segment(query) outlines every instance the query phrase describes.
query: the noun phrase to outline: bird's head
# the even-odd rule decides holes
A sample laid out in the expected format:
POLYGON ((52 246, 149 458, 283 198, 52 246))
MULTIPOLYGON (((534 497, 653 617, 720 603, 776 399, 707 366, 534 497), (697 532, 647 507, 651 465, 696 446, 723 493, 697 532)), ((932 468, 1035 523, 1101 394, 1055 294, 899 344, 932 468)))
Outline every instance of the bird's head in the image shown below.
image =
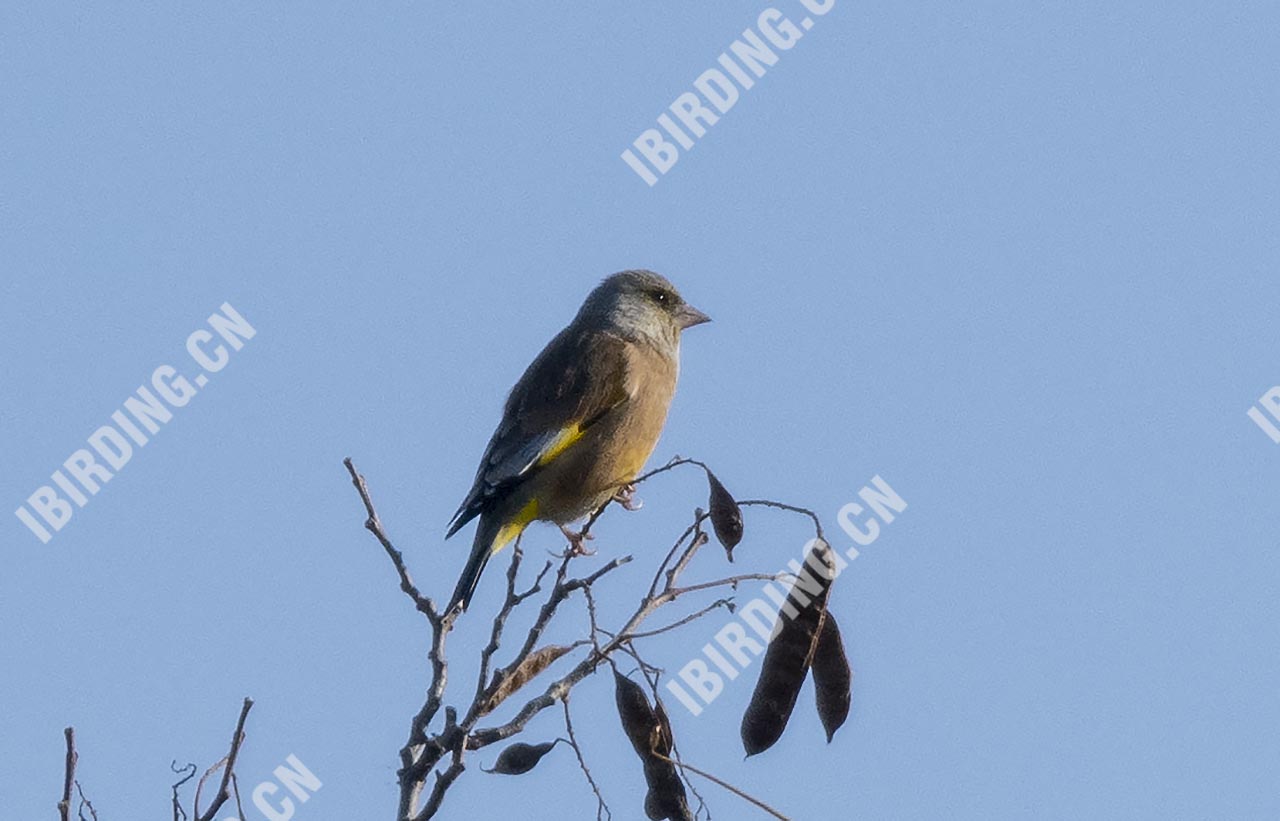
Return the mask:
POLYGON ((683 330, 710 321, 710 317, 686 302, 675 288, 665 277, 648 270, 630 270, 610 275, 588 296, 579 314, 579 319, 599 324, 630 340, 648 342, 658 345, 677 345, 683 330))

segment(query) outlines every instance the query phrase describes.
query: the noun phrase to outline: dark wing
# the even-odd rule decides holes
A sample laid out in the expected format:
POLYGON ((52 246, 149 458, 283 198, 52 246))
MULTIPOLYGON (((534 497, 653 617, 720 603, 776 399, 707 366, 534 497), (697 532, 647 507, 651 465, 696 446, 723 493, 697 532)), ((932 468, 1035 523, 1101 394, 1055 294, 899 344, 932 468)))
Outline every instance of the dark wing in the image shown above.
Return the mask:
POLYGON ((601 417, 629 399, 626 342, 615 336, 597 331, 585 331, 567 327, 545 347, 517 383, 506 402, 503 420, 491 439, 479 466, 473 487, 452 520, 446 537, 451 536, 476 516, 574 444, 601 417))

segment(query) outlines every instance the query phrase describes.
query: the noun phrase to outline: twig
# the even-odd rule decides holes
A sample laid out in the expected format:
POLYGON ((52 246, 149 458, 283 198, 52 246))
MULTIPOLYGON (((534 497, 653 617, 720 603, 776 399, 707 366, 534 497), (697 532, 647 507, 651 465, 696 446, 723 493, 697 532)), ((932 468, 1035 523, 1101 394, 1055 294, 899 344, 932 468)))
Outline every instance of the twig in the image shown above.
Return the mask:
POLYGON ((675 558, 677 553, 684 544, 685 540, 698 531, 702 521, 708 516, 699 510, 695 514, 695 519, 678 538, 657 568, 648 591, 648 596, 652 597, 657 594, 660 582, 669 565, 675 558))
POLYGON ((233 772, 231 777, 232 789, 237 810, 237 818, 241 821, 245 821, 246 817, 241 803, 241 799, 238 787, 238 776, 233 772))
POLYGON ((415 817, 414 821, 425 821, 434 817, 442 802, 445 794, 449 788, 465 770, 465 766, 462 761, 462 751, 459 747, 455 752, 453 761, 448 769, 443 773, 437 773, 437 779, 421 812, 415 817))
POLYGON ((745 574, 683 588, 671 588, 654 597, 646 597, 620 630, 597 652, 593 652, 568 673, 548 686, 542 694, 529 700, 513 719, 503 725, 482 729, 471 733, 467 740, 467 749, 475 750, 506 739, 522 731, 536 714, 551 706, 574 686, 593 673, 598 666, 625 641, 624 637, 633 631, 657 609, 687 593, 724 586, 736 585, 744 581, 753 580, 775 581, 779 576, 768 574, 745 574))
POLYGON ((703 462, 693 459, 686 458, 676 455, 661 467, 651 470, 634 480, 632 484, 638 485, 656 476, 670 471, 687 464, 693 464, 709 472, 709 469, 703 462))
MULTIPOLYGON (((244 740, 244 727, 248 714, 254 703, 251 698, 245 697, 232 738, 229 752, 223 762, 223 774, 219 789, 210 806, 203 815, 199 814, 199 783, 192 813, 197 816, 197 821, 213 821, 217 813, 230 797, 229 787, 239 753, 244 740)), ((214 765, 211 772, 219 765, 214 765)), ((205 778, 209 777, 207 772, 205 778)))
MULTIPOLYGON (((431 600, 422 594, 413 581, 401 554, 389 539, 374 506, 364 478, 355 468, 352 459, 347 457, 344 464, 361 499, 367 515, 365 526, 379 541, 397 573, 401 589, 412 601, 416 610, 426 617, 432 629, 432 640, 428 658, 432 668, 431 679, 423 705, 412 720, 408 739, 400 752, 401 766, 398 772, 400 802, 397 821, 408 821, 431 817, 438 807, 444 791, 461 773, 463 768, 458 758, 444 776, 439 776, 425 807, 420 813, 418 807, 427 776, 435 766, 452 748, 446 741, 459 733, 451 710, 446 709, 447 723, 445 731, 434 736, 428 735, 428 729, 441 708, 447 683, 446 639, 459 612, 440 613, 431 600)), ((461 747, 461 742, 455 742, 454 746, 461 747)))
POLYGON ((429 737, 427 731, 442 705, 447 680, 446 640, 455 612, 431 621, 433 637, 428 659, 432 666, 432 677, 424 704, 412 720, 409 739, 400 752, 402 766, 398 773, 401 795, 400 811, 397 817, 398 821, 410 821, 416 817, 416 810, 426 776, 449 749, 441 741, 441 736, 429 737))
POLYGON ((754 506, 761 506, 801 514, 811 519, 814 525, 817 537, 826 543, 824 531, 820 519, 816 513, 810 509, 769 500, 752 499, 754 500, 738 501, 739 506, 749 507, 754 506))
POLYGON ((611 812, 600 790, 591 773, 575 735, 570 714, 569 699, 567 695, 562 701, 566 729, 568 737, 567 741, 574 750, 580 767, 598 801, 597 816, 597 821, 612 818, 611 812))
MULTIPOLYGON (((514 609, 524 599, 516 591, 516 582, 523 554, 521 547, 521 538, 517 537, 506 579, 506 596, 503 604, 493 620, 490 641, 481 652, 478 679, 474 702, 480 705, 488 682, 491 659, 498 649, 507 618, 514 609)), ((529 592, 530 596, 540 587, 541 575, 529 592)))
POLYGON ((677 578, 682 574, 698 551, 709 542, 709 537, 702 529, 702 524, 707 517, 699 507, 695 512, 694 531, 689 545, 676 562, 667 572, 666 590, 671 590, 677 578))
MULTIPOLYGON (((577 555, 570 550, 544 565, 528 589, 520 592, 517 585, 523 554, 518 539, 506 576, 505 598, 493 619, 488 642, 480 651, 479 667, 470 704, 464 710, 444 705, 448 667, 445 650, 446 639, 460 610, 442 614, 414 583, 400 551, 393 546, 375 509, 365 480, 348 457, 343 462, 366 511, 365 528, 373 534, 394 566, 400 588, 427 619, 432 631, 430 680, 423 705, 412 721, 408 740, 401 750, 399 821, 426 821, 436 816, 449 789, 466 770, 465 754, 521 733, 535 715, 561 701, 570 742, 598 802, 597 821, 611 815, 574 734, 568 701, 571 690, 605 663, 614 664, 612 655, 620 651, 635 656, 655 692, 657 685, 649 672, 660 673, 637 656, 631 640, 668 633, 730 603, 723 598, 665 627, 640 632, 639 626, 659 609, 685 595, 738 584, 750 580, 773 581, 788 575, 746 574, 680 587, 679 579, 709 538, 702 528, 709 516, 700 509, 658 566, 648 592, 618 630, 612 633, 599 626, 593 585, 631 560, 630 556, 618 556, 590 574, 572 578, 569 565, 577 555), (589 639, 576 642, 570 647, 591 643, 586 657, 527 701, 506 724, 478 729, 477 724, 495 707, 494 696, 501 691, 503 701, 523 689, 531 675, 517 683, 508 680, 542 643, 542 637, 564 602, 577 590, 583 590, 591 630, 589 639), (513 656, 504 666, 494 668, 494 660, 502 645, 508 620, 515 610, 540 593, 544 593, 531 625, 513 656), (429 730, 443 707, 444 727, 433 733, 429 730)), ((637 484, 687 463, 709 471, 703 462, 676 457, 664 466, 641 476, 630 484, 637 484)), ((821 537, 821 528, 815 515, 801 508, 755 499, 743 505, 765 505, 810 515, 821 537)), ((585 535, 604 513, 608 502, 592 513, 581 532, 585 535)), ((707 807, 699 794, 702 811, 707 807)))
POLYGON ((590 633, 589 641, 597 654, 600 652, 600 647, 598 637, 602 631, 598 623, 597 611, 594 594, 591 586, 583 587, 584 598, 586 603, 590 633))
POLYGON ((87 809, 93 821, 98 821, 98 817, 95 809, 90 801, 85 795, 78 779, 75 785, 80 801, 77 812, 78 817, 78 821, 86 821, 84 814, 85 809, 87 809))
POLYGON ((224 757, 208 768, 200 778, 197 783, 193 801, 193 811, 200 819, 199 811, 200 801, 204 786, 207 781, 211 777, 225 766, 228 758, 224 757))
POLYGON ((65 744, 66 748, 64 766, 64 782, 62 798, 57 804, 61 821, 71 821, 71 809, 72 789, 75 782, 75 772, 78 760, 78 754, 75 747, 75 732, 73 727, 68 727, 64 729, 65 744))
MULTIPOLYGON (((640 672, 656 698, 658 695, 656 679, 663 671, 643 659, 633 645, 628 642, 619 642, 617 650, 631 657, 636 661, 640 672)), ((610 657, 610 663, 617 673, 616 665, 610 657)))
POLYGON ((746 581, 783 581, 793 578, 792 574, 784 572, 774 574, 762 573, 755 573, 743 574, 714 581, 696 584, 681 588, 672 588, 657 599, 663 603, 672 600, 681 595, 726 586, 735 586, 746 581))
MULTIPOLYGON (((648 663, 629 641, 628 643, 621 646, 622 650, 632 656, 640 666, 641 673, 652 694, 655 710, 662 706, 662 698, 659 689, 659 678, 663 671, 648 663)), ((706 813, 708 819, 712 818, 711 813, 704 797, 687 774, 681 771, 680 776, 698 801, 699 806, 695 817, 702 812, 706 813)), ((678 745, 672 736, 672 755, 678 762, 682 761, 678 745)))
POLYGON ((414 583, 404 562, 402 553, 394 547, 387 536, 371 500, 364 477, 358 473, 350 457, 344 459, 344 463, 366 509, 367 515, 365 526, 378 540, 391 560, 399 576, 401 590, 414 602, 415 608, 424 614, 435 626, 441 617, 430 599, 422 595, 414 583))
POLYGON ((416 810, 427 776, 435 765, 448 751, 438 736, 430 737, 427 730, 442 706, 447 681, 446 638, 459 611, 440 613, 430 598, 423 595, 413 581, 404 561, 402 552, 395 548, 387 535, 374 506, 365 480, 348 456, 343 462, 360 497, 367 515, 365 526, 381 544, 397 573, 401 589, 412 601, 416 610, 425 616, 432 628, 432 640, 428 658, 432 668, 431 679, 423 705, 412 720, 408 739, 400 752, 401 765, 398 774, 401 795, 398 821, 411 821, 420 815, 416 810))
POLYGON ((179 794, 179 789, 196 775, 197 769, 195 763, 189 763, 180 769, 174 759, 171 763, 171 770, 176 774, 184 774, 183 778, 172 785, 172 797, 173 821, 185 821, 188 817, 181 805, 179 794))
POLYGON ((692 622, 720 608, 729 606, 732 600, 722 598, 702 609, 662 628, 646 631, 633 633, 623 637, 623 641, 629 642, 635 639, 653 637, 676 629, 692 622))
POLYGON ((654 750, 653 754, 657 757, 709 780, 740 797, 781 821, 790 821, 789 818, 762 801, 750 795, 717 777, 698 768, 678 760, 674 760, 654 750))
MULTIPOLYGON (((619 484, 618 487, 637 486, 651 478, 686 464, 692 464, 702 467, 704 471, 710 472, 706 465, 699 461, 685 458, 676 455, 661 467, 650 471, 631 481, 619 484)), ((610 499, 592 513, 580 532, 585 536, 603 514, 608 507, 614 500, 610 499)))

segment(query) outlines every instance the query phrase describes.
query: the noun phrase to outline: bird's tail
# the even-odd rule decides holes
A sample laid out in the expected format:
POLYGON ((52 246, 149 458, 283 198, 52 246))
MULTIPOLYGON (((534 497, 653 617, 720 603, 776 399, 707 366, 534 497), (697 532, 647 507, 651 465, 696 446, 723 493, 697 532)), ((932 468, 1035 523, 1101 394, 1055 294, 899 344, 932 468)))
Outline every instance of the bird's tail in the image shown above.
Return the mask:
POLYGON ((471 553, 459 579, 445 613, 449 613, 459 606, 465 611, 471 600, 484 569, 491 557, 517 538, 533 519, 537 511, 536 505, 532 503, 511 521, 504 522, 488 513, 480 516, 471 553))

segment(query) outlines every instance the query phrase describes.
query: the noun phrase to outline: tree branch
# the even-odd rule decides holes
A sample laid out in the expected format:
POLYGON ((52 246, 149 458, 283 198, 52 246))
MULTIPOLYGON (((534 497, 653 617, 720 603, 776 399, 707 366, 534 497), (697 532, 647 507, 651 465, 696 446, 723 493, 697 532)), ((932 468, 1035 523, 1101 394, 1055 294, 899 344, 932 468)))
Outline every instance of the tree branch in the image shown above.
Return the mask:
POLYGON ((244 740, 244 727, 248 714, 254 703, 251 698, 245 697, 232 738, 229 753, 222 761, 212 767, 199 782, 193 804, 193 813, 199 821, 213 821, 217 813, 232 795, 229 789, 240 750, 244 740), (199 809, 200 787, 209 774, 215 771, 222 766, 222 779, 213 801, 204 814, 200 814, 199 809))
POLYGON ((172 785, 172 797, 173 821, 186 821, 187 815, 181 804, 179 791, 182 786, 195 776, 198 767, 193 763, 189 763, 183 767, 179 768, 175 761, 171 761, 171 770, 176 774, 182 774, 183 778, 172 785))
POLYGON ((71 821, 71 810, 72 790, 75 783, 75 773, 78 760, 78 754, 75 747, 75 732, 73 727, 67 727, 64 731, 64 735, 66 748, 64 764, 64 782, 62 798, 57 805, 61 821, 71 821))
POLYGON ((87 808, 92 821, 98 821, 98 817, 95 809, 93 805, 85 795, 78 779, 75 783, 76 790, 80 800, 77 812, 78 817, 78 821, 89 821, 84 817, 84 812, 87 808))
POLYGON ((654 755, 676 766, 694 773, 716 784, 749 802, 781 821, 790 821, 789 818, 767 804, 711 774, 691 765, 664 755, 654 750, 654 755))
POLYGON ((371 500, 364 477, 357 472, 349 456, 343 461, 366 509, 367 515, 365 526, 379 541, 393 564, 399 576, 401 590, 413 601, 415 608, 424 614, 435 626, 441 618, 431 600, 423 596, 413 581, 404 562, 402 553, 394 547, 387 536, 371 500))
MULTIPOLYGON (((423 705, 411 723, 409 739, 401 751, 399 821, 426 821, 436 816, 449 789, 466 770, 465 755, 523 732, 535 716, 558 701, 563 705, 568 741, 598 801, 597 819, 612 817, 574 734, 568 703, 571 690, 592 674, 617 651, 635 653, 630 641, 674 631, 730 603, 724 597, 664 627, 642 632, 639 627, 658 610, 684 596, 755 580, 774 581, 791 574, 748 573, 680 587, 680 578, 710 537, 702 528, 710 516, 700 509, 657 567, 647 592, 620 628, 611 633, 598 625, 593 585, 631 561, 631 556, 618 556, 586 576, 570 576, 571 564, 580 554, 570 549, 544 565, 528 589, 519 593, 518 580, 523 561, 522 545, 518 539, 506 575, 505 596, 492 621, 488 641, 479 651, 478 674, 466 708, 444 707, 444 726, 434 733, 430 731, 444 703, 447 680, 446 639, 460 610, 442 614, 414 583, 401 554, 386 534, 363 477, 348 457, 343 461, 366 512, 365 528, 373 534, 394 566, 402 590, 431 625, 430 680, 423 705), (582 645, 591 645, 585 657, 521 706, 505 723, 478 729, 481 720, 563 655, 582 645), (589 637, 567 646, 540 646, 545 632, 565 601, 577 590, 584 591, 590 628, 589 637), (494 660, 502 645, 510 615, 540 593, 544 593, 527 633, 509 663, 494 669, 494 660)), ((635 480, 635 485, 687 463, 709 471, 704 463, 679 457, 635 480)), ((821 525, 812 511, 766 500, 754 500, 739 504, 769 506, 810 516, 821 538, 821 525)), ((600 518, 608 504, 594 511, 581 531, 585 535, 600 518)))
POLYGON ((561 702, 563 709, 568 742, 575 752, 580 768, 584 774, 598 802, 596 821, 601 821, 612 818, 611 812, 601 792, 592 775, 576 737, 572 723, 569 706, 569 699, 567 695, 561 702))

